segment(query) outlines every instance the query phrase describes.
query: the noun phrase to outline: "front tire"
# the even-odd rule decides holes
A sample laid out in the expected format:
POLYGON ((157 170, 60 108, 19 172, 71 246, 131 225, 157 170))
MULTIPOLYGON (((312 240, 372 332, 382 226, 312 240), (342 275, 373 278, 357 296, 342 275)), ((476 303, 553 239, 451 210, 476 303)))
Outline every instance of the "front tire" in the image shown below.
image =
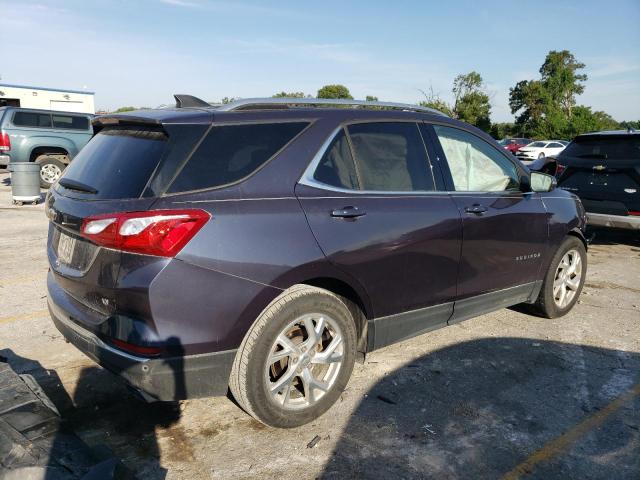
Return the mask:
POLYGON ((538 155, 538 159, 542 159, 545 158, 545 154, 546 153, 542 152, 538 155))
POLYGON ((295 285, 281 294, 263 311, 246 335, 236 355, 230 378, 230 390, 241 407, 255 418, 265 424, 276 428, 290 428, 305 424, 319 417, 333 405, 345 388, 352 373, 356 354, 356 327, 347 303, 340 297, 326 290, 306 285, 295 285))
POLYGON ((57 158, 52 156, 44 155, 37 158, 36 162, 40 167, 40 184, 41 188, 48 189, 59 179, 66 167, 64 163, 57 158))
POLYGON ((566 315, 573 307, 577 301, 582 290, 585 281, 587 268, 587 259, 586 248, 581 240, 573 236, 568 236, 563 242, 553 258, 544 279, 540 293, 533 307, 535 313, 547 318, 556 318, 566 315))

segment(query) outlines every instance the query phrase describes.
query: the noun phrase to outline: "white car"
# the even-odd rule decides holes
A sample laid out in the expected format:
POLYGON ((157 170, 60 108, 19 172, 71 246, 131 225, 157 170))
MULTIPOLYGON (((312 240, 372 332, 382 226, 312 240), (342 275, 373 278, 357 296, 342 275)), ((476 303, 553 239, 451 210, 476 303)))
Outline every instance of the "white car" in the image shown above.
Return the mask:
POLYGON ((526 163, 530 163, 531 161, 548 156, 555 156, 561 152, 566 148, 566 144, 562 141, 556 140, 546 140, 544 141, 535 141, 519 149, 516 155, 520 160, 526 163))

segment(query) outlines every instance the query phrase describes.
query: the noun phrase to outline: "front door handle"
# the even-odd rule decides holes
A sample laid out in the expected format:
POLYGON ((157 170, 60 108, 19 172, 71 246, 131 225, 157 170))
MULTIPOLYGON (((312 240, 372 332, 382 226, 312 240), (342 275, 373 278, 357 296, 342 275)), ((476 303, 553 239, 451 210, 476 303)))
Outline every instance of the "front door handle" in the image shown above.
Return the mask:
POLYGON ((475 204, 471 206, 467 206, 465 209, 465 212, 480 215, 486 212, 488 208, 479 204, 475 204))
POLYGON ((346 218, 355 218, 360 217, 366 215, 365 211, 354 206, 347 206, 340 209, 333 210, 331 213, 331 217, 346 218))

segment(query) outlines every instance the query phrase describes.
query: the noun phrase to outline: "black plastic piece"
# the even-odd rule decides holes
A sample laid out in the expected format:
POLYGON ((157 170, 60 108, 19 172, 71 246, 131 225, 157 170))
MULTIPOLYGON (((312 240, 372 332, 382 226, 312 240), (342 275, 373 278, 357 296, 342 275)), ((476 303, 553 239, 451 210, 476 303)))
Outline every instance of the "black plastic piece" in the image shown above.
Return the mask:
POLYGON ((203 100, 191 95, 181 94, 173 94, 176 101, 176 108, 195 108, 206 107, 208 108, 212 106, 203 100))

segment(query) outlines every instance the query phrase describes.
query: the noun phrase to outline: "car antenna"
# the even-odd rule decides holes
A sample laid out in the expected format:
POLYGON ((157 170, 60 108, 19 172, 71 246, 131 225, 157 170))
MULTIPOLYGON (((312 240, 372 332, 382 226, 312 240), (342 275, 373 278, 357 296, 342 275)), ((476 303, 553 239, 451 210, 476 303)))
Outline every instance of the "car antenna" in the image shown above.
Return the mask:
POLYGON ((190 108, 207 107, 211 107, 211 105, 203 100, 191 95, 181 94, 173 94, 176 101, 176 108, 190 108))

